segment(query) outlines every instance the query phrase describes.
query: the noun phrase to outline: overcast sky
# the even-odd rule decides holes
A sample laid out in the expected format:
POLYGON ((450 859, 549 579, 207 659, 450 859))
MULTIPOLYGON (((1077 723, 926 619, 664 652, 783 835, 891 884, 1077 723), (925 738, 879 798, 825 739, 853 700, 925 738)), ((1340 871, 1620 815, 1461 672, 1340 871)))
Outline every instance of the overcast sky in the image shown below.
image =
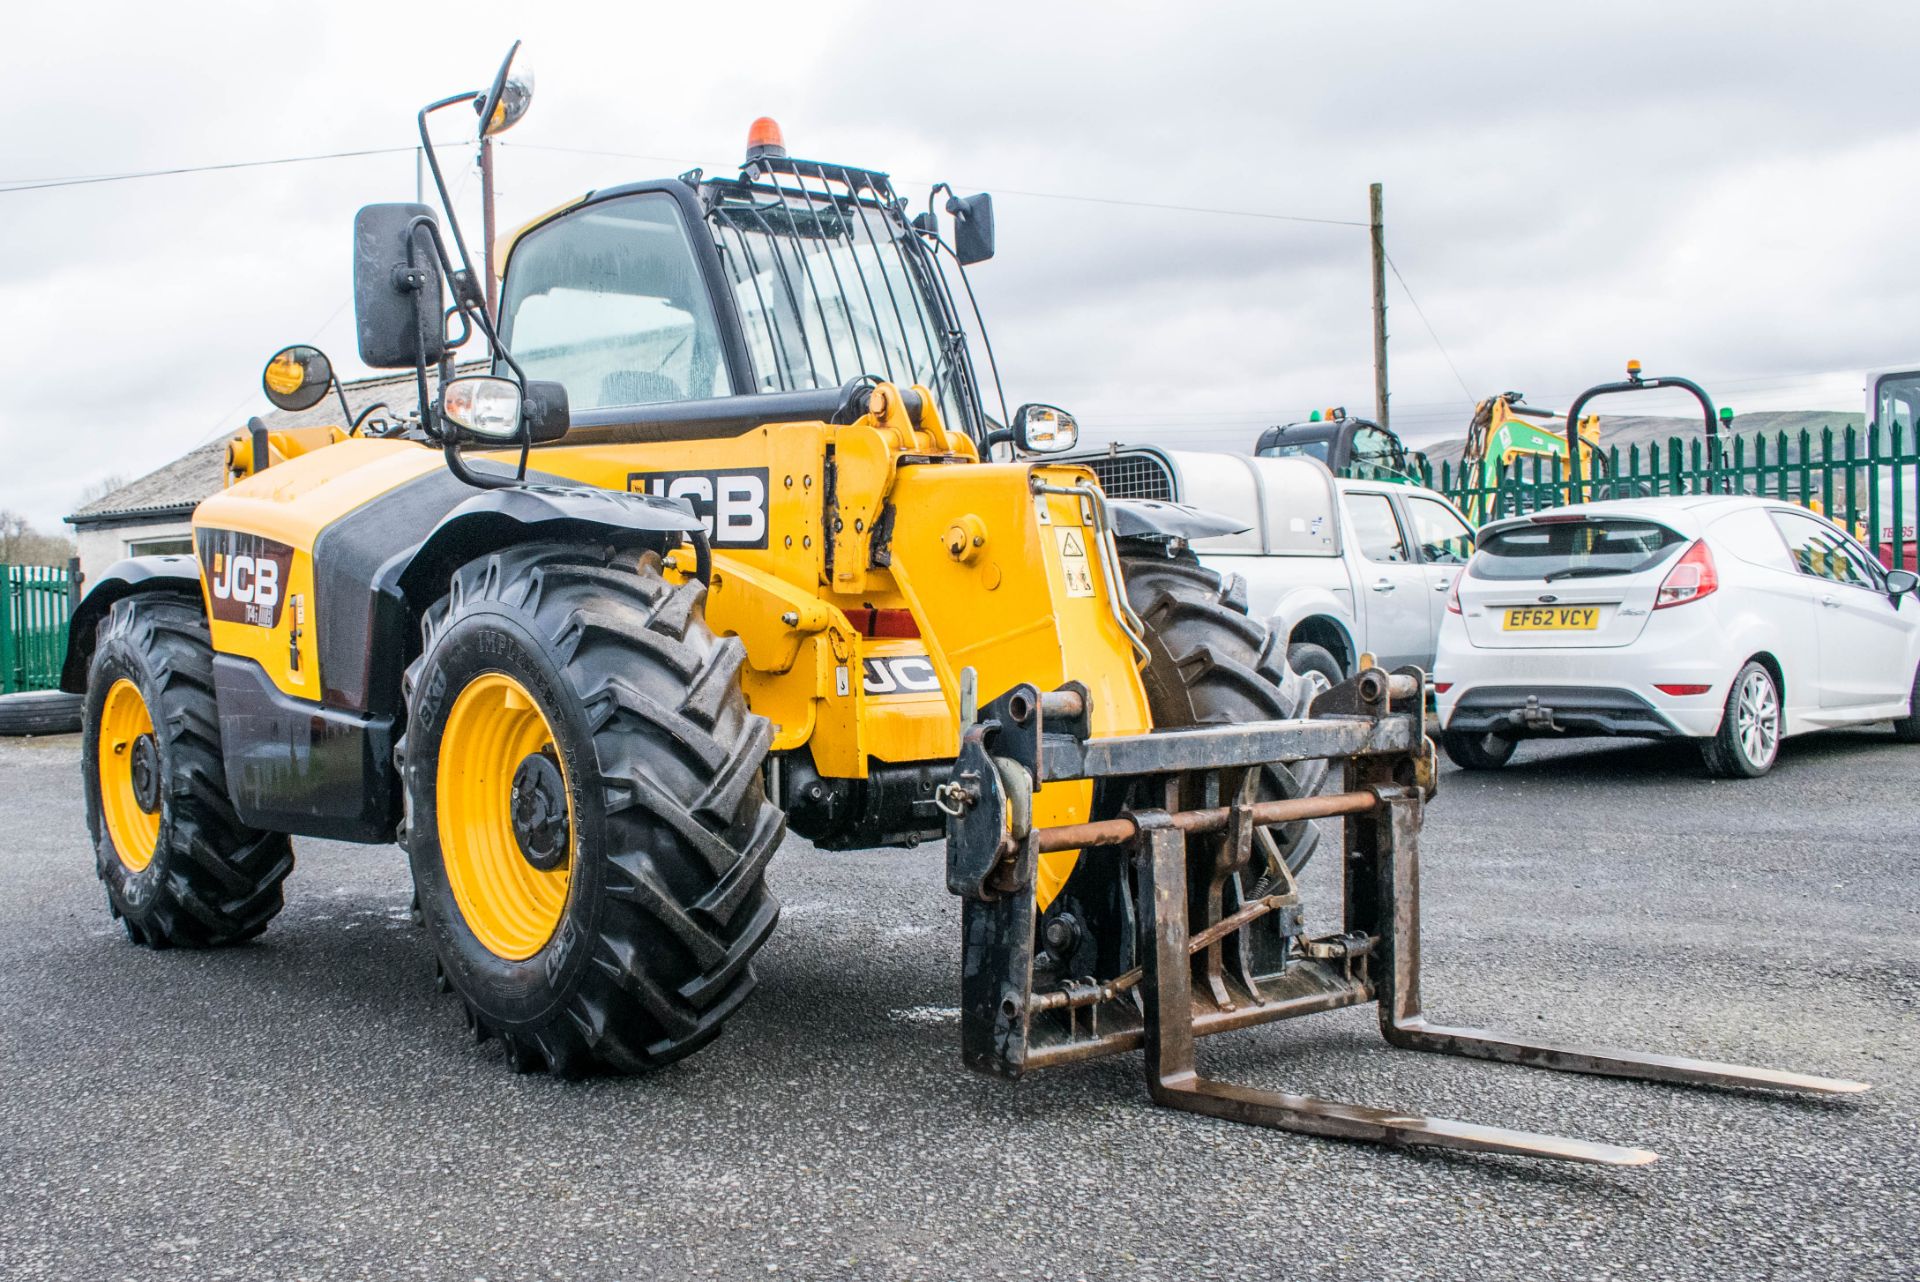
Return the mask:
MULTIPOLYGON (((1327 404, 1372 408, 1367 232, 1271 215, 1364 222, 1369 181, 1385 183, 1388 246, 1440 343, 1390 281, 1394 425, 1413 440, 1461 434, 1472 399, 1510 387, 1557 406, 1638 356, 1651 372, 1688 373, 1737 409, 1860 409, 1862 370, 1920 357, 1914 222, 1920 203, 1920 125, 1910 52, 1920 45, 1920 5, 1887 3, 1411 4, 591 4, 411 6, 335 1, 305 10, 201 3, 14 6, 8 17, 8 126, 0 132, 0 184, 412 144, 413 113, 425 100, 483 84, 514 37, 539 74, 535 103, 500 153, 501 223, 510 227, 586 188, 738 162, 750 120, 776 116, 796 154, 890 170, 918 206, 931 179, 996 192, 999 257, 974 272, 1011 401, 1047 399, 1077 411, 1093 435, 1244 449, 1261 427, 1327 404), (1066 196, 1243 211, 1243 216, 1148 209, 1066 196)), ((102 476, 140 474, 260 412, 259 366, 281 344, 316 341, 354 374, 348 231, 360 203, 413 197, 411 153, 0 193, 0 503, 51 527, 102 476)), ((446 114, 446 162, 474 211, 469 116, 446 114)), ((1603 407, 1645 413, 1648 398, 1603 407)))

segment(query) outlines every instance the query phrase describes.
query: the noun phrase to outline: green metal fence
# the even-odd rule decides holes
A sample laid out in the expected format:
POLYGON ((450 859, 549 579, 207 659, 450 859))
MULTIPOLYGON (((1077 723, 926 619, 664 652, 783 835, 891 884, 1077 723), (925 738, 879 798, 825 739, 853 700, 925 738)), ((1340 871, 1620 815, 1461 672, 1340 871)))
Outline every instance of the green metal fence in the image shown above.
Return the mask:
POLYGON ((67 645, 69 609, 70 577, 67 568, 0 564, 0 694, 57 688, 67 645))
MULTIPOLYGON (((1580 497, 1588 500, 1702 493, 1737 493, 1778 498, 1822 512, 1876 550, 1888 567, 1916 568, 1916 508, 1920 501, 1920 430, 1898 422, 1889 429, 1832 429, 1730 437, 1711 452, 1704 438, 1673 438, 1644 450, 1638 445, 1601 451, 1605 463, 1596 476, 1581 478, 1580 497)), ((1426 484, 1447 494, 1464 509, 1470 497, 1482 500, 1495 519, 1563 505, 1572 500, 1563 459, 1523 459, 1491 486, 1459 472, 1450 461, 1424 468, 1426 484)))

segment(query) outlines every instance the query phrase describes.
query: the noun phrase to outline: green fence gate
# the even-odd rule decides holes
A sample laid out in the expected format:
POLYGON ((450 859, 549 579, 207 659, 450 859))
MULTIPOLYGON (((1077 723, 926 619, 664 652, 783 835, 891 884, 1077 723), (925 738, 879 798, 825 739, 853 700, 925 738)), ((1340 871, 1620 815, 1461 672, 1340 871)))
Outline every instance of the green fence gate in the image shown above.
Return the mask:
POLYGON ((66 651, 69 613, 70 574, 64 567, 0 564, 0 694, 57 689, 66 651))
MULTIPOLYGON (((1916 542, 1916 507, 1920 505, 1920 430, 1898 422, 1889 428, 1806 431, 1729 437, 1711 451, 1704 438, 1673 438, 1642 450, 1639 445, 1600 451, 1606 463, 1597 476, 1581 478, 1580 498, 1592 500, 1681 494, 1736 493, 1776 498, 1819 511, 1854 533, 1890 567, 1920 568, 1916 542)), ((1424 469, 1426 484, 1447 494, 1464 509, 1470 496, 1481 499, 1495 519, 1563 505, 1571 501, 1564 460, 1535 457, 1518 462, 1496 485, 1483 485, 1458 472, 1450 461, 1424 469)))

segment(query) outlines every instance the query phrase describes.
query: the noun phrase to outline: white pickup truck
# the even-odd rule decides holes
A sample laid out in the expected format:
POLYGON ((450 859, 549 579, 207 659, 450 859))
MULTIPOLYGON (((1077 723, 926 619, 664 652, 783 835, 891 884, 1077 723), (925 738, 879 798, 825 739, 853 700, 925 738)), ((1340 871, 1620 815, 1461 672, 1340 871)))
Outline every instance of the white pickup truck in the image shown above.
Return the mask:
POLYGON ((1351 673, 1359 654, 1370 653, 1388 670, 1412 663, 1430 671, 1452 580, 1474 549, 1471 528, 1456 508, 1436 491, 1407 484, 1337 479, 1322 462, 1309 457, 1271 458, 1129 446, 1073 458, 1094 470, 1109 497, 1179 502, 1247 523, 1243 533, 1196 541, 1192 547, 1209 569, 1245 578, 1250 614, 1289 640, 1289 661, 1296 670, 1319 672, 1335 682, 1351 673))

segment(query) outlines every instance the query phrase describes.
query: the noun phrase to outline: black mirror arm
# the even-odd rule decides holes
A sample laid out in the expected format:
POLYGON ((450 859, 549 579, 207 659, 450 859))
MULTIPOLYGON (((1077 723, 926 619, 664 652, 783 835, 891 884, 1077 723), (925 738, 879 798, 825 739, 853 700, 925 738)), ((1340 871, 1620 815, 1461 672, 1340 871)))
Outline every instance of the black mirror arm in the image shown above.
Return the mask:
POLYGON ((335 393, 341 406, 348 428, 349 435, 353 434, 358 428, 359 420, 354 417, 351 407, 344 394, 344 389, 336 375, 331 378, 332 389, 335 393))
MULTIPOLYGON (((463 300, 456 289, 453 306, 448 310, 448 317, 457 313, 463 321, 462 343, 470 336, 473 328, 478 328, 487 341, 490 356, 506 365, 524 392, 527 382, 524 370, 505 348, 483 304, 477 307, 471 300, 463 300)), ((414 231, 424 231, 445 275, 452 275, 452 267, 437 225, 424 215, 414 221, 414 231)), ((529 464, 532 439, 532 427, 523 414, 520 432, 521 455, 514 481, 524 481, 529 464)), ((480 480, 461 464, 451 467, 463 481, 491 488, 497 483, 480 480)), ((420 392, 423 412, 427 404, 424 370, 424 341, 416 364, 420 372, 420 392)), ((442 389, 451 376, 453 344, 447 347, 440 378, 442 389)), ((457 430, 446 431, 444 424, 436 424, 445 435, 449 450, 456 448, 457 430)), ((448 211, 456 242, 464 255, 464 246, 460 245, 458 223, 448 211)))
POLYGON ((422 148, 443 208, 447 214, 462 267, 471 273, 471 260, 455 214, 452 201, 427 128, 427 115, 440 109, 479 98, 480 93, 471 91, 438 100, 421 108, 417 115, 417 125, 422 148))
MULTIPOLYGON (((1002 422, 1008 418, 1004 392, 990 338, 966 269, 960 262, 956 252, 936 231, 928 234, 938 251, 944 252, 953 261, 965 291, 979 331, 995 387, 996 398, 1002 411, 1002 422)), ((957 329, 946 340, 964 352, 966 337, 964 331, 957 329)), ((943 183, 935 185, 935 193, 947 185, 943 183)), ((981 416, 985 417, 984 406, 980 406, 981 416)))

